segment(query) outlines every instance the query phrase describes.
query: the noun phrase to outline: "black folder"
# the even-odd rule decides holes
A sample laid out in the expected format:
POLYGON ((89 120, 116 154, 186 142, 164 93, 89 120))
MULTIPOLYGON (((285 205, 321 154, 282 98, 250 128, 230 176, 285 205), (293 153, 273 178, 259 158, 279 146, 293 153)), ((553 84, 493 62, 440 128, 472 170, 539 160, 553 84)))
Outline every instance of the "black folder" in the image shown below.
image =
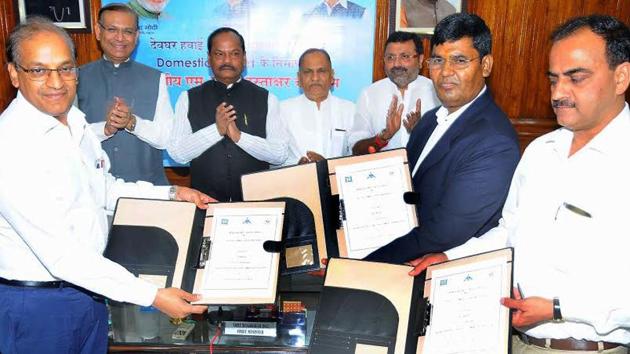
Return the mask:
MULTIPOLYGON (((104 255, 108 258, 118 263, 137 276, 153 282, 162 287, 178 287, 193 293, 202 280, 210 248, 209 237, 213 212, 219 208, 223 210, 230 208, 270 208, 281 209, 284 216, 285 201, 222 203, 211 203, 207 210, 199 209, 192 203, 173 201, 128 198, 120 198, 117 204, 107 246, 104 255)), ((273 297, 250 299, 249 298, 229 300, 216 304, 259 303, 273 303, 275 299, 275 283, 279 274, 275 273, 272 280, 274 291, 273 297)), ((261 247, 260 252, 278 252, 272 246, 276 241, 271 239, 269 247, 261 247)), ((280 255, 275 258, 275 270, 277 273, 280 255)), ((285 221, 283 216, 279 223, 285 221)))
MULTIPOLYGON (((473 338, 478 341, 487 341, 487 353, 506 354, 510 352, 510 311, 499 303, 499 297, 509 297, 512 286, 512 267, 513 249, 508 248, 433 265, 417 277, 408 276, 411 267, 406 266, 337 258, 330 260, 309 347, 309 354, 353 354, 358 353, 417 354, 433 354, 436 348, 445 349, 439 344, 446 338, 450 340, 447 344, 452 346, 452 353, 458 353, 459 342, 465 343, 472 331, 468 327, 490 323, 493 330, 485 332, 488 338, 473 338), (473 300, 457 295, 456 290, 469 291, 486 280, 481 278, 489 275, 497 276, 489 282, 499 286, 499 291, 490 291, 482 304, 490 304, 491 310, 485 314, 497 314, 483 319, 470 319, 472 324, 449 320, 449 326, 445 329, 444 320, 449 318, 454 307, 445 305, 452 297, 463 303, 461 308, 466 308, 473 300)), ((477 312, 485 310, 471 306, 477 312)))
MULTIPOLYGON (((339 198, 339 193, 335 176, 337 167, 341 166, 394 157, 400 157, 407 167, 407 155, 405 149, 395 149, 368 155, 341 157, 329 159, 313 163, 292 166, 249 174, 243 175, 242 180, 243 198, 248 201, 265 200, 282 197, 289 197, 299 200, 308 207, 314 217, 314 229, 302 239, 306 244, 310 243, 312 248, 316 250, 321 258, 335 257, 348 255, 345 246, 345 236, 342 224, 345 214, 344 203, 339 198)), ((405 168, 408 191, 412 190, 411 179, 407 168, 405 168)), ((319 267, 319 259, 314 259, 316 263, 303 270, 311 270, 319 267)), ((290 234, 286 239, 291 239, 290 234)))

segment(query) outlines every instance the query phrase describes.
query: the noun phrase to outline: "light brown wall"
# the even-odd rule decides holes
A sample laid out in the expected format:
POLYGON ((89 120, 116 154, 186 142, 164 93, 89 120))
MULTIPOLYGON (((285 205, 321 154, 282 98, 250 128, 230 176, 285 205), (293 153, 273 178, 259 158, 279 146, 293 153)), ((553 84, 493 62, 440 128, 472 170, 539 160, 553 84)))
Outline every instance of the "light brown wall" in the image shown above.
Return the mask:
MULTIPOLYGON (((489 80, 489 86, 498 104, 506 113, 518 132, 522 150, 533 139, 557 127, 549 102, 549 85, 545 74, 548 66, 549 35, 557 25, 572 17, 596 13, 613 15, 630 25, 630 5, 628 0, 467 0, 467 12, 475 13, 484 19, 493 33, 493 47, 494 65, 492 74, 489 80)), ((381 61, 384 45, 387 35, 382 31, 387 28, 389 12, 388 1, 378 1, 374 80, 384 77, 381 61)), ((429 40, 424 38, 425 58, 429 53, 429 40)), ((630 100, 630 90, 625 96, 630 100)), ((428 76, 426 68, 423 73, 428 76)))
MULTIPOLYGON (((615 15, 626 23, 630 24, 630 7, 627 0, 467 0, 466 4, 468 12, 476 13, 486 21, 493 34, 494 69, 489 81, 490 88, 497 102, 507 114, 516 128, 523 148, 534 138, 556 127, 552 112, 549 105, 549 89, 545 74, 548 65, 549 35, 555 26, 573 16, 597 13, 615 15)), ((389 4, 388 0, 377 0, 377 15, 375 39, 374 68, 374 80, 385 77, 382 66, 383 47, 388 34, 389 4)), ((71 34, 76 44, 79 65, 96 59, 101 56, 97 43, 92 34, 71 34)), ((16 24, 16 14, 14 0, 0 0, 0 47, 4 48, 9 31, 16 24)), ((0 82, 0 109, 4 109, 15 95, 15 90, 11 87, 6 70, 6 58, 4 50, 0 54, 0 60, 3 64, 0 82)), ((96 24, 96 16, 101 0, 90 0, 93 28, 96 24)), ((424 38, 425 56, 429 53, 429 40, 424 38)), ((169 178, 173 177, 180 181, 186 181, 173 173, 169 170, 169 178)), ((630 92, 626 95, 630 100, 630 92)))

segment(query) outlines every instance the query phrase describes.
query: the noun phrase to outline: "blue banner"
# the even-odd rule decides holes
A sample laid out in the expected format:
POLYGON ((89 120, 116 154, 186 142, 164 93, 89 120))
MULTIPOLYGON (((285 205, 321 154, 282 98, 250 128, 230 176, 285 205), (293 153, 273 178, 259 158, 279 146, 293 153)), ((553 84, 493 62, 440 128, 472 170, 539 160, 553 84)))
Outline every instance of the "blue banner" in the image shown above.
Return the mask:
MULTIPOLYGON (((359 0, 347 1, 347 7, 338 12, 339 7, 329 16, 323 1, 309 0, 131 0, 133 7, 144 5, 148 10, 141 9, 140 26, 140 36, 138 46, 133 55, 135 60, 155 68, 167 74, 167 83, 173 107, 179 94, 210 79, 212 74, 208 65, 207 48, 207 37, 215 29, 225 26, 232 27, 239 31, 245 39, 247 62, 245 78, 267 89, 281 100, 301 94, 297 82, 298 58, 303 51, 309 48, 324 48, 330 53, 335 73, 334 94, 354 102, 362 89, 372 83, 376 0, 359 0), (160 15, 156 18, 148 11, 160 11, 160 15)), ((165 159, 165 166, 174 165, 170 159, 165 159)), ((103 0, 103 6, 117 1, 103 0)))

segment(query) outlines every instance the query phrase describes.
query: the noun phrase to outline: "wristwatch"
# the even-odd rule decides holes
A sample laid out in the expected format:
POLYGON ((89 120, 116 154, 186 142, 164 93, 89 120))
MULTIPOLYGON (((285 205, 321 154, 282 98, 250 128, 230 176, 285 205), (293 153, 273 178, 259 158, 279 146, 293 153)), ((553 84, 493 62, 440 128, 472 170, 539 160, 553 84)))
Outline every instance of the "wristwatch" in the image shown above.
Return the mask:
POLYGON ((563 321, 560 305, 559 299, 558 297, 554 297, 553 300, 553 321, 555 322, 559 322, 563 321))
POLYGON ((176 186, 170 186, 170 188, 168 194, 169 200, 173 201, 176 200, 176 196, 177 188, 176 186))
POLYGON ((133 115, 131 119, 131 123, 129 126, 125 128, 128 132, 133 132, 135 130, 136 124, 136 119, 133 115))

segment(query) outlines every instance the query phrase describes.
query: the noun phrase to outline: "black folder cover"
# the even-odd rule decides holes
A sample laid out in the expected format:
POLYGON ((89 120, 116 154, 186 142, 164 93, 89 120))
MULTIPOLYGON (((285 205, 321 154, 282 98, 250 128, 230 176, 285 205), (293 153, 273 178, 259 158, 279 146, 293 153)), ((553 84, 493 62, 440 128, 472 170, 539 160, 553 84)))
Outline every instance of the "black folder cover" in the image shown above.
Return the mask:
MULTIPOLYGON (((330 260, 309 347, 309 354, 350 354, 367 352, 372 353, 405 354, 431 354, 430 348, 425 347, 426 339, 432 335, 431 328, 432 317, 441 315, 434 304, 439 302, 432 298, 431 286, 442 286, 441 282, 436 285, 436 274, 446 275, 453 274, 449 281, 459 278, 463 274, 483 274, 479 270, 488 269, 500 280, 502 296, 509 296, 512 284, 512 269, 513 249, 507 248, 433 265, 419 276, 412 278, 406 274, 411 268, 407 266, 335 258, 330 260)), ((506 354, 510 352, 510 312, 501 306, 495 332, 489 331, 493 338, 485 338, 497 354, 506 354)), ((498 299, 487 296, 488 301, 500 307, 498 299)))

